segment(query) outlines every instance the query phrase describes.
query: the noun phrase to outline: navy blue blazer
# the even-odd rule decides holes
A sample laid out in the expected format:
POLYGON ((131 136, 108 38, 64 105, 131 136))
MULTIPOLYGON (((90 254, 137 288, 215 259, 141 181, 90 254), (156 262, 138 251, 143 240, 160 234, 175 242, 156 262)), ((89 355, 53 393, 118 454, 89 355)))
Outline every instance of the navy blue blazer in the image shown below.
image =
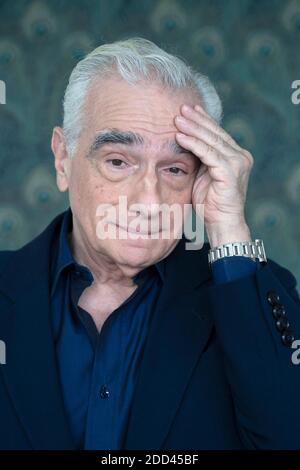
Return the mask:
MULTIPOLYGON (((296 339, 300 337, 300 301, 296 287, 296 279, 290 271, 271 260, 254 274, 235 281, 217 286, 213 284, 207 257, 209 246, 206 242, 201 250, 191 251, 184 248, 184 237, 166 259, 166 280, 161 291, 148 335, 123 449, 165 450, 236 449, 300 449, 300 366, 293 364, 286 317, 296 339)), ((56 363, 55 352, 51 329, 49 301, 49 270, 52 242, 58 234, 63 214, 59 214, 40 235, 19 250, 0 252, 0 339, 6 343, 6 364, 0 365, 0 449, 75 449, 64 410, 56 363)))

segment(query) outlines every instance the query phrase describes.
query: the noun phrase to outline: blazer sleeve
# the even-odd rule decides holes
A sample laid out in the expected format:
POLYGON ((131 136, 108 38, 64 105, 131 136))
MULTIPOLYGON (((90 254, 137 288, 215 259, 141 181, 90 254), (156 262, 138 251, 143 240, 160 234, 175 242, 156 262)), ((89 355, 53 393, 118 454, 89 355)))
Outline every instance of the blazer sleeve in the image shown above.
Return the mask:
POLYGON ((253 449, 300 449, 300 403, 299 399, 300 383, 300 366, 292 358, 297 342, 300 338, 300 301, 296 279, 291 272, 269 258, 255 273, 233 281, 208 287, 216 331, 223 353, 224 367, 231 390, 240 436, 246 448, 253 449))

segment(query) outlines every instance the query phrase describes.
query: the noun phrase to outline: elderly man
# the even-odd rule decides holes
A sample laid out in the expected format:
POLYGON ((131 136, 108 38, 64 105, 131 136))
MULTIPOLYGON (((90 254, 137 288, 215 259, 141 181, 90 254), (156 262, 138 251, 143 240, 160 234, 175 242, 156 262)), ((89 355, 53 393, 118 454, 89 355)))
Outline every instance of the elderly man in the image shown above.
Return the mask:
MULTIPOLYGON (((98 47, 77 64, 72 73, 65 93, 63 127, 54 127, 52 141, 58 189, 69 192, 70 208, 56 217, 39 236, 19 250, 1 253, 0 304, 0 336, 6 347, 6 360, 0 370, 0 449, 271 449, 300 448, 300 409, 298 397, 300 374, 293 357, 300 332, 300 304, 295 277, 285 268, 266 258, 262 239, 253 240, 244 212, 248 180, 254 160, 249 151, 240 147, 220 125, 222 111, 220 99, 209 79, 144 38, 132 38, 98 47), (199 215, 198 208, 204 207, 203 218, 208 240, 200 249, 187 249, 185 235, 178 237, 178 228, 161 237, 164 229, 158 206, 175 204, 180 208, 190 204, 199 215), (99 231, 100 212, 103 205, 116 210, 99 231), (120 196, 126 197, 129 211, 118 212, 120 196), (135 230, 130 224, 138 214, 140 225, 135 230), (149 224, 154 219, 157 223, 154 232, 149 224)), ((170 213, 170 228, 177 228, 170 213)))

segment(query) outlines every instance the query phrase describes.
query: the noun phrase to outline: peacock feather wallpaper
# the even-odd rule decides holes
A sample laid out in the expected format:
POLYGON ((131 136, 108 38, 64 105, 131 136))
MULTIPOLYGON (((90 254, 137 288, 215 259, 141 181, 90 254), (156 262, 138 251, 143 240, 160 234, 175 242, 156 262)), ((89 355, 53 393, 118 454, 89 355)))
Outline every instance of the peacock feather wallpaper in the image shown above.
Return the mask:
POLYGON ((222 125, 240 145, 251 152, 255 160, 249 183, 246 211, 247 219, 254 238, 263 238, 267 255, 292 271, 300 282, 300 103, 292 99, 293 87, 300 78, 300 0, 35 0, 0 0, 0 80, 3 85, 0 109, 0 250, 19 248, 41 232, 54 217, 68 206, 67 194, 59 192, 56 185, 54 163, 50 142, 53 126, 62 124, 62 98, 70 74, 77 61, 98 45, 133 36, 140 36, 151 40, 169 52, 177 55, 211 78, 223 101, 224 113, 222 125))

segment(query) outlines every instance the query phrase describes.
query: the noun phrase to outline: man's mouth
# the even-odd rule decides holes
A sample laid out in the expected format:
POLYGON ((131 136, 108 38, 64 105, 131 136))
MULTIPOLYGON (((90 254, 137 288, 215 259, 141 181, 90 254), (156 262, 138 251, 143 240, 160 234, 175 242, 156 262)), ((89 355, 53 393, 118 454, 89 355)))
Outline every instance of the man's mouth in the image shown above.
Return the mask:
POLYGON ((149 231, 142 231, 138 226, 136 230, 135 230, 129 227, 125 228, 125 227, 118 225, 120 224, 115 224, 116 226, 117 227, 123 230, 124 230, 129 233, 144 235, 154 235, 162 232, 162 229, 161 229, 158 231, 153 232, 149 231))

